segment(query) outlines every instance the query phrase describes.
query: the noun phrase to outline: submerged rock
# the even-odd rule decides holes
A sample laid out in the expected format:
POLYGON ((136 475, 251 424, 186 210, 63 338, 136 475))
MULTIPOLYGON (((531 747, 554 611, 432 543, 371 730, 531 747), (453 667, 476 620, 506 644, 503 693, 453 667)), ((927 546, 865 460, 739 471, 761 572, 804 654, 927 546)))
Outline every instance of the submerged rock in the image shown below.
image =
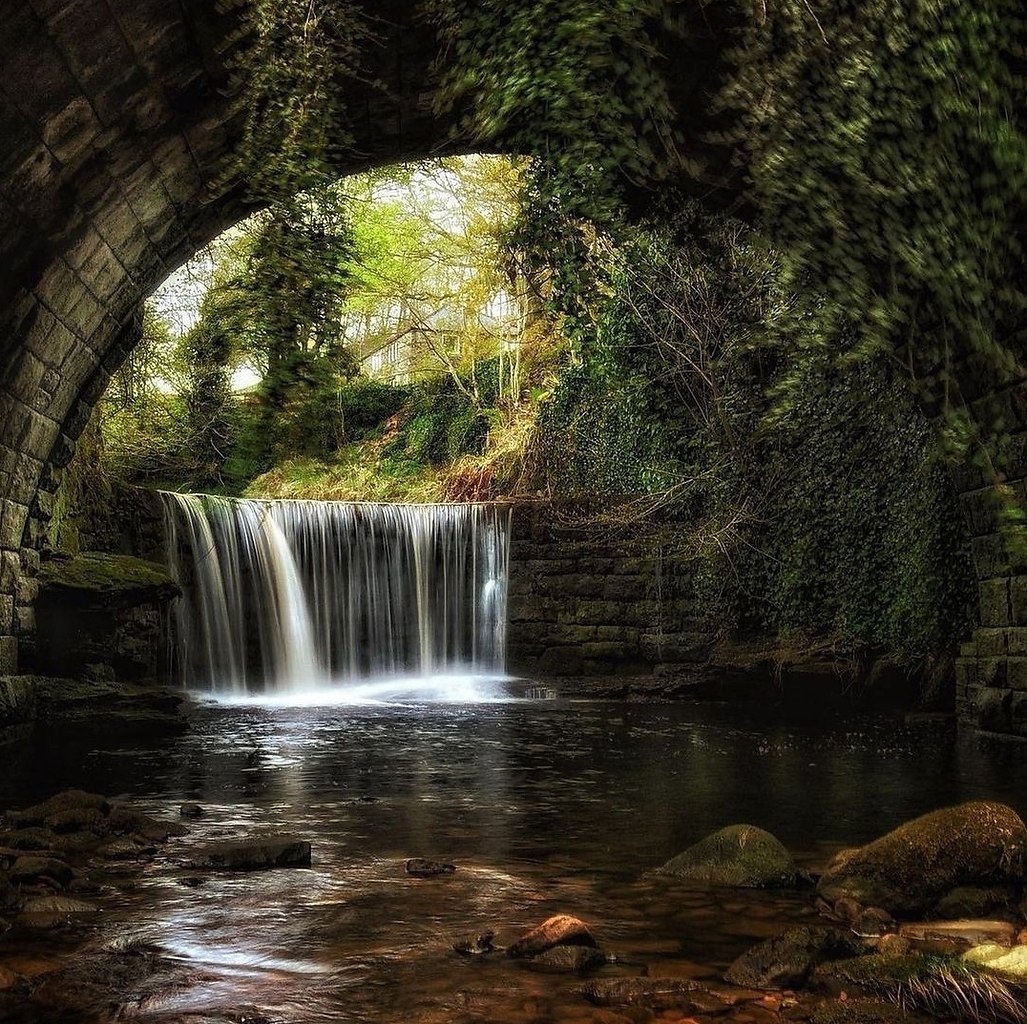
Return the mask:
POLYGON ((513 958, 534 957, 556 946, 564 945, 583 946, 598 948, 598 944, 585 923, 570 915, 556 915, 547 919, 538 926, 523 935, 506 950, 506 955, 513 958))
POLYGON ((186 818, 198 818, 204 815, 204 810, 202 806, 196 803, 183 803, 180 807, 180 816, 186 818))
POLYGON ((866 946, 855 935, 840 928, 793 927, 753 947, 736 959, 726 971, 724 977, 727 982, 742 988, 767 989, 801 988, 817 965, 828 960, 850 957, 866 952, 866 946))
POLYGON ((309 867, 311 863, 311 846, 310 842, 289 838, 276 839, 272 838, 245 842, 228 843, 211 846, 199 852, 189 865, 194 868, 231 871, 245 871, 289 867, 309 867))
POLYGON ((406 861, 405 867, 406 873, 418 877, 429 877, 446 874, 453 874, 456 870, 456 865, 450 863, 421 858, 411 858, 406 861))
POLYGON ((607 962, 607 956, 600 950, 589 946, 567 945, 559 945, 547 950, 527 961, 530 967, 558 973, 586 973, 604 966, 607 962))
POLYGON ((903 825, 866 846, 839 854, 830 864, 818 883, 818 892, 831 902, 845 897, 884 908, 896 915, 917 916, 945 904, 945 897, 967 885, 983 891, 1016 886, 1023 880, 1027 828, 1014 810, 1000 803, 975 801, 930 813, 903 825))
POLYGON ((771 833, 752 825, 736 824, 724 828, 708 836, 664 864, 657 872, 675 877, 715 885, 748 888, 766 888, 795 885, 798 877, 797 868, 789 852, 771 833))
POLYGON ((636 978, 621 978, 587 983, 581 990, 583 996, 594 1005, 604 1007, 643 1007, 651 1011, 676 1010, 705 1013, 721 1011, 727 1007, 704 986, 696 982, 682 979, 636 978))
POLYGON ((99 909, 95 904, 65 896, 56 895, 40 897, 26 901, 22 912, 17 919, 17 923, 20 927, 37 930, 49 930, 59 928, 86 916, 97 913, 99 909))
POLYGON ((97 912, 99 908, 95 904, 67 896, 53 895, 34 898, 26 901, 23 907, 23 913, 32 914, 48 913, 53 914, 66 914, 89 913, 97 912))

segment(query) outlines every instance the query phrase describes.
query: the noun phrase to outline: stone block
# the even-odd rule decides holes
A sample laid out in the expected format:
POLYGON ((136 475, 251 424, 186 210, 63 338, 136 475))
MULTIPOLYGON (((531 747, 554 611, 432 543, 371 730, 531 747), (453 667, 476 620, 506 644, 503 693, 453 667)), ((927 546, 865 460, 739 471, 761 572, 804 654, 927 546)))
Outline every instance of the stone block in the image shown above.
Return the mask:
POLYGON ((980 691, 977 699, 975 720, 978 728, 991 732, 1002 733, 1011 732, 1012 724, 1011 710, 1013 693, 1009 690, 991 690, 980 691))
POLYGON ((980 686, 988 688, 1004 688, 1006 684, 1006 658, 983 658, 978 660, 978 667, 980 686))
POLYGON ((42 462, 28 454, 24 454, 19 456, 16 466, 12 474, 8 485, 7 494, 10 500, 26 506, 30 504, 36 491, 42 467, 42 462))
POLYGON ((2 550, 0 554, 0 591, 7 593, 14 593, 21 575, 21 560, 17 550, 2 550))
POLYGON ((1012 695, 1010 703, 1009 713, 1011 728, 1014 734, 1023 737, 1027 737, 1027 693, 1017 692, 1012 695))
POLYGON ((1007 665, 1007 685, 1012 689, 1020 691, 1027 691, 1027 658, 1009 658, 1007 665))
POLYGON ((17 636, 22 637, 34 634, 36 630, 36 620, 35 611, 31 606, 19 605, 15 610, 15 632, 17 636))
POLYGON ((1006 646, 1008 655, 1013 656, 1027 656, 1027 628, 1021 627, 1014 627, 1006 630, 1006 646))
POLYGON ((15 549, 21 547, 28 510, 27 506, 5 499, 0 506, 0 549, 15 549))
POLYGON ((1009 595, 1009 580, 1004 578, 982 580, 979 585, 980 617, 981 626, 989 627, 1007 626, 1010 622, 1009 595))
POLYGON ((971 545, 974 568, 979 578, 984 579, 1009 576, 1010 568, 1009 555, 1003 538, 998 532, 986 535, 972 538, 971 545))
POLYGON ((4 593, 0 593, 0 635, 8 635, 13 633, 14 627, 15 599, 13 594, 4 593))
POLYGON ((15 675, 18 670, 18 646, 17 639, 12 635, 0 635, 0 675, 15 675))
POLYGON ((998 515, 993 491, 990 487, 985 489, 977 490, 960 495, 959 503, 970 537, 976 537, 995 532, 999 526, 998 515))
POLYGON ((1027 575, 1019 575, 1011 578, 1009 582, 1010 610, 1010 620, 1012 625, 1021 626, 1027 626, 1027 575))
POLYGON ((965 695, 966 690, 977 683, 978 679, 977 663, 974 659, 966 658, 961 658, 956 661, 954 666, 957 690, 963 690, 965 695))
POLYGON ((38 581, 35 577, 27 576, 20 576, 15 589, 15 594, 16 600, 19 605, 30 605, 34 603, 39 593, 39 585, 38 581))
POLYGON ((1008 653, 1007 646, 1007 630, 1003 628, 992 627, 976 629, 975 635, 978 651, 980 657, 999 657, 1004 656, 1008 653))

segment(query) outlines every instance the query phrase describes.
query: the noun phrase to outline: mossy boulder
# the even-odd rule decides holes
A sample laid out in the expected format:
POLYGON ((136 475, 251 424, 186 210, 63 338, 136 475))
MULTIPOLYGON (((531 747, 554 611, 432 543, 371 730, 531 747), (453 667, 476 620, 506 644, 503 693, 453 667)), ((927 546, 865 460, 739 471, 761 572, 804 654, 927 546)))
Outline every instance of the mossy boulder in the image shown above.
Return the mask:
POLYGON ((91 822, 94 818, 102 818, 109 814, 110 806, 106 798, 101 795, 74 789, 69 789, 58 793, 37 804, 22 810, 10 810, 6 812, 6 819, 23 828, 46 828, 55 831, 54 824, 71 820, 76 821, 63 831, 85 826, 77 824, 79 818, 88 818, 91 822))
POLYGON ((187 705, 186 695, 181 690, 137 683, 35 675, 12 677, 0 677, 0 688, 9 681, 17 681, 33 693, 32 719, 43 722, 79 723, 89 729, 103 729, 105 733, 119 729, 136 735, 180 732, 188 726, 184 712, 187 705))
POLYGON ((658 873, 712 885, 745 888, 763 888, 786 887, 796 884, 798 871, 790 854, 780 841, 770 833, 756 826, 745 824, 737 824, 725 827, 701 840, 657 869, 658 873))
MULTIPOLYGON (((832 861, 818 883, 819 894, 831 902, 847 897, 861 904, 883 907, 896 916, 916 917, 953 905, 950 896, 957 889, 971 887, 979 891, 992 890, 997 898, 1020 886, 1024 876, 1024 855, 1027 848, 1027 828, 1014 809, 996 802, 975 801, 932 812, 905 824, 862 848, 844 851, 832 861)), ((978 913, 988 909, 978 906, 978 913)))

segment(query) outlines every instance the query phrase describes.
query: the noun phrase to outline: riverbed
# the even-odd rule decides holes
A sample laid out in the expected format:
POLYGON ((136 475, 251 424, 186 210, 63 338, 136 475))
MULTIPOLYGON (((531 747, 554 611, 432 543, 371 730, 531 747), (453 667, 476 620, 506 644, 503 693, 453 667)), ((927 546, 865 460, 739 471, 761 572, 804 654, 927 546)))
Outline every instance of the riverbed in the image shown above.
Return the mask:
MULTIPOLYGON (((116 796, 149 813, 176 818, 182 802, 198 802, 205 814, 130 881, 103 900, 104 913, 76 943, 140 942, 182 968, 166 992, 110 991, 107 1005, 82 1007, 70 1018, 57 1001, 0 1002, 0 1019, 17 1021, 98 1020, 181 1021, 219 1013, 253 1021, 566 1022, 604 1019, 579 996, 580 978, 540 972, 499 956, 470 961, 453 953, 452 942, 466 933, 493 929, 501 946, 554 912, 578 915, 617 961, 602 973, 715 980, 731 960, 753 943, 813 914, 808 894, 702 890, 648 876, 647 872, 716 828, 739 821, 759 825, 777 835, 806 867, 816 868, 840 847, 862 843, 923 812, 971 798, 999 799, 1027 814, 1026 745, 958 732, 947 718, 838 714, 833 717, 756 705, 679 702, 661 704, 539 700, 422 703, 416 699, 326 706, 198 703, 184 735, 142 743, 106 742, 76 730, 41 729, 30 739, 0 747, 0 807, 24 806, 70 785, 116 796), (202 843, 263 834, 292 835, 312 842, 311 868, 198 878, 182 865, 202 843), (457 871, 437 878, 411 878, 403 867, 410 856, 449 860, 457 871)), ((73 942, 59 935, 13 942, 0 937, 0 964, 43 978, 73 942)), ((748 1004, 739 1020, 770 1019, 778 1009, 748 1004)))

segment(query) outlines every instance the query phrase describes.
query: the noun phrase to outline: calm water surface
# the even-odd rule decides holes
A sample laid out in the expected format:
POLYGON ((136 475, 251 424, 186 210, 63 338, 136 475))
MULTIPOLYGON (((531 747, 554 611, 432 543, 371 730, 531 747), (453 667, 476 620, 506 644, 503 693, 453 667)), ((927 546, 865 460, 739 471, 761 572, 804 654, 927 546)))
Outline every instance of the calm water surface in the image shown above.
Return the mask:
MULTIPOLYGON (((825 723, 759 708, 705 703, 637 704, 555 701, 296 707, 198 705, 188 735, 147 745, 99 745, 51 729, 28 742, 0 747, 0 806, 22 806, 71 785, 127 798, 142 809, 172 817, 184 800, 201 802, 208 813, 182 840, 174 840, 137 883, 108 901, 93 946, 130 935, 156 947, 183 967, 183 976, 160 992, 111 992, 111 1004, 79 1019, 177 1021, 201 1012, 259 1014, 270 1021, 577 1021, 590 1019, 572 978, 540 974, 512 961, 465 962, 450 951, 451 940, 469 931, 494 928, 502 945, 553 912, 582 916, 622 963, 603 972, 709 978, 751 943, 808 914, 807 899, 797 895, 699 892, 642 875, 716 827, 743 820, 770 829, 807 864, 822 862, 838 846, 863 842, 924 811, 974 797, 1000 798, 1027 815, 1027 745, 959 734, 947 723, 849 715, 825 723), (200 887, 185 886, 180 862, 203 842, 265 833, 294 834, 313 843, 313 868, 208 878, 200 887), (459 866, 453 876, 422 881, 405 876, 404 860, 414 855, 451 860, 459 866)), ((0 958, 21 955, 4 940, 0 958)))

